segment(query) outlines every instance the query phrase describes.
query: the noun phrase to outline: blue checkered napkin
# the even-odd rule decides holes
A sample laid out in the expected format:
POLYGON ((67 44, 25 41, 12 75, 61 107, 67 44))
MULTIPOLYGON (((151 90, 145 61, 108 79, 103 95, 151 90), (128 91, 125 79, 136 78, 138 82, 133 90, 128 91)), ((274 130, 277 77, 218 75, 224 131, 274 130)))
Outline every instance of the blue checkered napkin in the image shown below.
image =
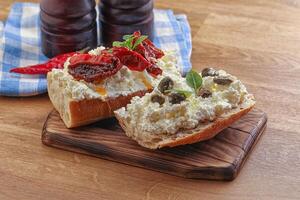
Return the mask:
POLYGON ((192 47, 191 37, 191 33, 189 24, 185 15, 174 15, 173 10, 162 10, 154 9, 155 19, 155 34, 154 43, 159 47, 164 50, 175 50, 178 54, 178 65, 182 74, 186 74, 191 68, 191 64, 190 62, 192 47))
POLYGON ((2 52, 0 52, 0 95, 13 96, 28 96, 35 95, 47 92, 46 76, 38 75, 33 76, 29 75, 21 75, 8 72, 12 68, 22 66, 26 66, 46 61, 48 59, 41 53, 39 35, 38 14, 39 10, 37 4, 31 4, 29 3, 25 4, 18 3, 14 4, 5 24, 2 40, 2 52))
POLYGON ((176 50, 178 54, 178 65, 181 71, 183 75, 191 69, 191 65, 190 61, 192 48, 191 37, 191 33, 189 24, 185 15, 174 15, 173 10, 162 10, 154 9, 155 19, 155 35, 154 42, 156 45, 164 50, 176 50))
MULTIPOLYGON (((15 3, 13 6, 5 24, 2 37, 0 32, 0 95, 11 96, 30 96, 45 93, 47 90, 46 76, 42 75, 35 76, 27 75, 21 75, 9 73, 10 68, 26 66, 43 62, 48 59, 42 54, 39 30, 39 8, 38 4, 28 3, 15 3)), ((155 34, 154 43, 158 46, 165 50, 176 50, 178 54, 180 70, 184 75, 191 67, 190 61, 191 51, 191 36, 189 24, 185 15, 176 15, 170 10, 154 10, 155 22, 155 34)))

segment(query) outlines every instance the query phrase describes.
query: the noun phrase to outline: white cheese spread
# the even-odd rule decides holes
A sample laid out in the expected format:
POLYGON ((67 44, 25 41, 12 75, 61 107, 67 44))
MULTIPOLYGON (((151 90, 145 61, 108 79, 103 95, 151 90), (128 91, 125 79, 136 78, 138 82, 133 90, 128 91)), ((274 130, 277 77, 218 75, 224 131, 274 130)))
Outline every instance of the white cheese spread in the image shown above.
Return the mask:
MULTIPOLYGON (((185 100, 177 104, 172 104, 169 102, 170 98, 168 95, 163 95, 156 87, 152 93, 147 94, 143 97, 134 97, 131 102, 126 108, 123 107, 115 112, 124 119, 129 127, 134 127, 132 132, 137 138, 141 134, 147 133, 160 135, 163 134, 169 135, 170 134, 175 134, 179 130, 192 129, 196 127, 200 122, 211 121, 224 113, 233 109, 242 104, 245 104, 253 102, 252 97, 247 91, 244 85, 235 77, 222 70, 218 70, 219 75, 230 77, 233 81, 232 83, 225 85, 221 85, 214 83, 213 78, 215 78, 210 76, 206 77, 203 77, 203 83, 202 88, 205 88, 211 92, 211 96, 206 98, 193 94, 185 100), (159 103, 150 101, 153 95, 159 95, 165 97, 165 101, 161 106, 159 103)), ((178 76, 168 74, 174 82, 174 88, 183 89, 188 88, 192 89, 187 85, 186 79, 182 77, 178 73, 178 76)))

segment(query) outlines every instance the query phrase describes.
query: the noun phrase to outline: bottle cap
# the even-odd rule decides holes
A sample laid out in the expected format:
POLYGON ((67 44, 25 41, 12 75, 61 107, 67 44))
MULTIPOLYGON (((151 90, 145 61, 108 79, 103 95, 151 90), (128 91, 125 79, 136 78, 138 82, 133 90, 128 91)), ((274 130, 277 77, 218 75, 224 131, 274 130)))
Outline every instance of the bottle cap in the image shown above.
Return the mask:
POLYGON ((120 9, 133 9, 138 8, 146 4, 150 1, 154 1, 152 0, 101 0, 102 3, 105 4, 110 7, 120 9))
POLYGON ((41 11, 53 16, 57 17, 60 16, 63 18, 74 18, 86 15, 94 9, 96 5, 95 0, 40 0, 40 5, 41 11))
POLYGON ((134 9, 128 9, 126 10, 122 9, 118 9, 110 7, 102 3, 99 4, 99 9, 100 11, 99 16, 102 21, 104 21, 108 22, 112 24, 125 25, 129 25, 139 23, 145 21, 151 14, 153 10, 153 1, 150 1, 141 7, 134 9))
POLYGON ((102 21, 101 22, 101 43, 105 46, 110 47, 114 41, 121 41, 124 34, 131 34, 136 31, 140 31, 143 35, 148 35, 149 39, 151 39, 152 40, 154 35, 153 31, 154 21, 153 12, 152 15, 145 21, 141 23, 130 25, 118 25, 112 24, 102 21))

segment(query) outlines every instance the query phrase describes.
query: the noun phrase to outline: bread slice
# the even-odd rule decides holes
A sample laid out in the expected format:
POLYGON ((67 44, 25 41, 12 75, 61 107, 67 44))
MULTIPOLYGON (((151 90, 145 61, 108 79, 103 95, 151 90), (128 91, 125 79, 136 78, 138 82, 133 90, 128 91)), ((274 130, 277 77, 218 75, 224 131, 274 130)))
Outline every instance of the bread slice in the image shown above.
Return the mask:
POLYGON ((226 128, 233 123, 249 112, 255 105, 255 101, 250 100, 248 103, 242 104, 237 108, 233 109, 230 111, 220 116, 215 120, 211 122, 201 123, 194 129, 178 131, 175 135, 163 135, 165 134, 157 135, 150 135, 153 137, 149 141, 149 133, 143 133, 138 135, 148 134, 146 138, 140 137, 135 137, 130 130, 134 127, 129 127, 125 120, 122 116, 118 115, 118 112, 115 112, 115 115, 123 129, 124 129, 127 136, 137 141, 140 145, 151 149, 155 149, 165 147, 171 147, 188 144, 194 143, 210 139, 217 135, 221 131, 226 128))
POLYGON ((55 108, 59 113, 67 128, 71 128, 89 124, 105 118, 108 118, 114 116, 113 111, 127 105, 130 101, 132 97, 137 96, 143 96, 147 92, 151 92, 146 90, 142 91, 138 91, 126 96, 120 96, 116 98, 111 98, 105 101, 98 99, 91 99, 75 100, 68 96, 64 91, 65 87, 56 80, 55 81, 51 73, 48 73, 47 79, 48 85, 48 93, 49 97, 55 108))

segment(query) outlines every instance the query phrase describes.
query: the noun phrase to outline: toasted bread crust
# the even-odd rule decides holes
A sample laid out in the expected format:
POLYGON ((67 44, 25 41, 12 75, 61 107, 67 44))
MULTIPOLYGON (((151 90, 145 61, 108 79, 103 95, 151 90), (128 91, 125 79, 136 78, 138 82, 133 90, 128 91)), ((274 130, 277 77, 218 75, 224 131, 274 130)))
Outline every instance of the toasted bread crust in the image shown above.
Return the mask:
POLYGON ((115 116, 114 115, 113 111, 127 105, 130 101, 132 97, 137 96, 144 96, 147 91, 139 91, 126 96, 120 96, 116 98, 107 100, 108 101, 103 101, 100 99, 89 99, 78 101, 71 101, 69 102, 71 121, 69 128, 85 125, 92 123, 99 120, 111 117, 115 116))
POLYGON ((138 91, 126 96, 120 96, 113 98, 104 101, 100 99, 93 99, 75 100, 63 94, 65 88, 55 81, 53 79, 51 73, 48 73, 47 79, 48 83, 48 93, 49 97, 55 108, 59 113, 65 124, 67 128, 71 128, 89 124, 102 119, 111 117, 114 115, 113 111, 127 105, 130 101, 132 97, 137 96, 142 96, 146 93, 151 91, 150 90, 138 91))

